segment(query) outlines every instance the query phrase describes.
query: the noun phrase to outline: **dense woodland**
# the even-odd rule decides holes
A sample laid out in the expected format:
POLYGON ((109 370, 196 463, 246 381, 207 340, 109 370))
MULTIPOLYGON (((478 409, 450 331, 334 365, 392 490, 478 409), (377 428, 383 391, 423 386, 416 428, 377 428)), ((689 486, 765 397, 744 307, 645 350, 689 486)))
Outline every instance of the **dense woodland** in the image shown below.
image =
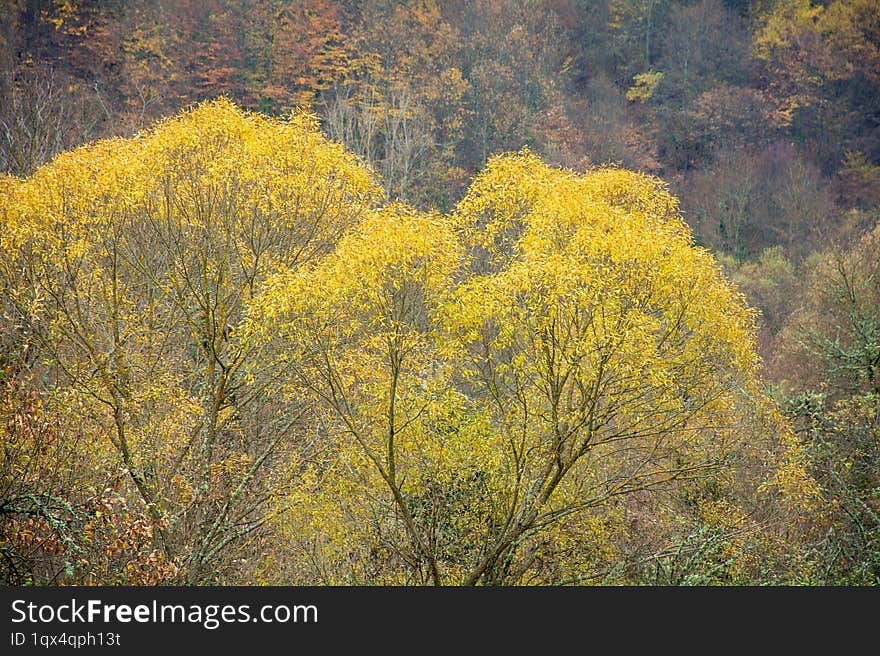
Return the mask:
POLYGON ((0 581, 8 584, 877 585, 880 571, 880 0, 342 0, 0 0, 0 581))

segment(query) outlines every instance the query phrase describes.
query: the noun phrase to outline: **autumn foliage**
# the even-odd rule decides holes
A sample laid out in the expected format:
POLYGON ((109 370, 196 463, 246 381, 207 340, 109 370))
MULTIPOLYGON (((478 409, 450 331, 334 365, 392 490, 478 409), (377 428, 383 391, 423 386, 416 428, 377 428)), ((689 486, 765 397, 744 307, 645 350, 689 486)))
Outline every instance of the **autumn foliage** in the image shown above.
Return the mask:
POLYGON ((880 5, 877 0, 412 0, 279 0, 232 2, 225 0, 6 0, 0 13, 0 577, 11 583, 768 584, 877 584, 880 580, 880 481, 876 465, 880 323, 877 258, 880 211, 880 5))
MULTIPOLYGON (((630 518, 643 498, 667 497, 666 525, 699 526, 772 543, 775 523, 792 520, 815 493, 780 418, 762 409, 752 314, 707 252, 695 246, 675 200, 658 179, 610 168, 580 174, 550 167, 528 151, 493 159, 452 213, 442 215, 384 201, 375 175, 358 159, 323 138, 308 114, 277 121, 246 112, 223 100, 201 105, 129 140, 105 140, 59 156, 26 180, 8 180, 3 191, 4 302, 15 323, 7 338, 40 357, 8 364, 8 395, 22 395, 23 408, 7 418, 8 498, 3 503, 11 577, 91 582, 103 579, 85 553, 100 548, 106 560, 126 557, 125 581, 234 581, 440 583, 555 583, 587 579, 636 551, 630 518), (37 474, 53 451, 71 466, 49 477, 37 474), (753 508, 762 484, 781 496, 753 508)), ((649 542, 659 550, 672 537, 653 525, 649 542)), ((719 578, 734 580, 750 567, 742 562, 719 578)), ((752 559, 738 542, 730 558, 752 559)))

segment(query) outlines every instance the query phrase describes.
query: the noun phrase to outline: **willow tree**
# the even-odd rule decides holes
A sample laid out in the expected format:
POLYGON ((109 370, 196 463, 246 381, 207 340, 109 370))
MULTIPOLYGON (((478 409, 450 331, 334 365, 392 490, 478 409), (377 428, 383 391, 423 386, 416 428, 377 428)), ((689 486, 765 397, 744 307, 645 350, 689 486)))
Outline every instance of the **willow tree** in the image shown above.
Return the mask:
POLYGON ((130 139, 105 140, 59 156, 24 181, 3 186, 3 274, 11 281, 5 301, 14 305, 44 366, 47 401, 59 415, 75 415, 105 460, 114 464, 128 493, 139 499, 151 519, 155 548, 165 561, 177 563, 183 581, 228 581, 232 561, 265 520, 264 503, 273 490, 264 474, 281 444, 295 443, 299 411, 287 405, 281 413, 271 404, 275 371, 241 370, 250 353, 236 331, 244 307, 258 292, 269 271, 295 271, 326 251, 381 197, 378 184, 358 159, 323 138, 312 116, 299 113, 282 122, 243 112, 224 99, 201 105, 130 139))
POLYGON ((707 481, 730 492, 701 500, 704 519, 741 535, 757 524, 754 509, 734 508, 745 461, 769 463, 746 474, 754 489, 761 484, 799 502, 815 494, 790 441, 766 437, 788 433, 761 396, 753 315, 706 250, 695 247, 675 201, 658 180, 617 169, 578 174, 550 168, 528 152, 493 159, 450 217, 428 216, 397 206, 381 209, 314 266, 274 276, 251 306, 246 339, 266 350, 268 366, 284 372, 290 399, 312 399, 331 444, 320 461, 297 466, 295 489, 282 503, 280 542, 294 550, 286 560, 268 565, 292 582, 493 583, 580 581, 594 573, 602 554, 613 550, 627 522, 625 500, 674 490, 682 498, 707 481))

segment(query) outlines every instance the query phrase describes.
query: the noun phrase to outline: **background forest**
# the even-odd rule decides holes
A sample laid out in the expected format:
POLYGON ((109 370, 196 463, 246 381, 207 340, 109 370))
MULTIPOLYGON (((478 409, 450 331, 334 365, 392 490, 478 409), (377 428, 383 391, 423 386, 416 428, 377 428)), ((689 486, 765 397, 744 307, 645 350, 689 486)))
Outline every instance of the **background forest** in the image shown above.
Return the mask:
POLYGON ((421 0, 412 2, 304 0, 0 0, 0 436, 0 580, 9 584, 722 584, 877 585, 880 571, 880 0, 421 0))

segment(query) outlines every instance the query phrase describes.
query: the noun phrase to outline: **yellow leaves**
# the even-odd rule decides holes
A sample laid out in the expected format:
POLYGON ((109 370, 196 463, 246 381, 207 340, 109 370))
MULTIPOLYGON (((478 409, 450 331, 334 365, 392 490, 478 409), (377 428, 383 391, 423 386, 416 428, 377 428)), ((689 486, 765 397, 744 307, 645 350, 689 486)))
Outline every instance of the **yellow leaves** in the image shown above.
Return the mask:
MULTIPOLYGON (((529 151, 493 158, 451 216, 420 212, 401 203, 385 204, 374 176, 360 161, 320 135, 314 115, 297 112, 284 122, 244 112, 225 100, 202 104, 132 139, 100 142, 60 157, 24 181, 0 179, 4 226, 13 226, 2 248, 26 246, 38 253, 31 310, 45 312, 58 359, 81 387, 69 395, 92 404, 81 410, 114 447, 126 439, 125 465, 163 482, 167 507, 222 501, 256 463, 246 441, 263 432, 262 419, 304 413, 290 433, 315 441, 291 457, 289 494, 279 498, 277 531, 309 557, 374 564, 395 581, 426 554, 420 536, 439 534, 438 561, 462 579, 475 555, 465 550, 499 537, 493 531, 527 517, 558 526, 558 549, 592 549, 610 559, 621 520, 606 503, 614 495, 665 484, 694 464, 717 463, 754 428, 742 414, 749 394, 758 394, 753 317, 708 252, 697 248, 664 182, 612 167, 581 173, 551 168, 529 151), (246 424, 247 403, 262 404, 246 424)), ((794 457, 781 463, 773 483, 798 500, 809 494, 809 481, 794 457)))
POLYGON ((130 139, 107 139, 61 155, 23 182, 4 176, 0 188, 4 200, 2 248, 10 257, 31 248, 52 267, 99 272, 92 284, 106 276, 108 266, 119 273, 120 264, 140 280, 148 263, 167 267, 166 271, 151 271, 153 284, 172 297, 185 287, 194 263, 185 261, 203 249, 205 279, 219 285, 243 284, 242 276, 259 283, 268 268, 299 264, 326 249, 382 196, 378 183, 357 158, 322 137, 315 116, 298 112, 283 122, 242 111, 226 99, 201 104, 130 139))
POLYGON ((179 473, 172 476, 171 483, 174 497, 181 506, 186 507, 193 501, 195 495, 195 491, 193 487, 185 477, 179 473))
POLYGON ((815 513, 821 510, 823 502, 821 491, 816 481, 807 471, 806 451, 795 434, 782 419, 775 408, 769 407, 765 400, 762 409, 769 417, 778 431, 779 449, 772 457, 774 461, 765 481, 760 484, 759 491, 777 493, 794 518, 815 513))
POLYGON ((296 273, 282 272, 267 280, 264 293, 252 303, 247 333, 255 336, 266 320, 292 316, 294 322, 287 325, 288 329, 304 329, 303 321, 312 321, 311 325, 329 329, 331 335, 343 336, 366 330, 381 343, 388 333, 401 334, 419 327, 448 291, 462 255, 462 250, 454 233, 446 220, 436 215, 422 215, 403 205, 395 204, 367 214, 361 224, 340 241, 335 251, 315 266, 296 273))
POLYGON ((234 453, 217 462, 212 463, 210 468, 212 481, 224 481, 240 479, 245 472, 251 467, 253 460, 248 454, 240 453, 234 453))
POLYGON ((91 245, 86 239, 79 239, 66 245, 65 255, 68 260, 74 261, 83 257, 91 249, 91 245))
MULTIPOLYGON (((677 213, 677 202, 659 180, 625 171, 602 169, 581 175, 551 169, 527 152, 493 160, 455 211, 471 248, 488 250, 493 271, 465 282, 445 310, 446 328, 472 343, 490 324, 494 333, 493 348, 506 349, 517 340, 542 340, 541 335, 553 325, 554 340, 564 333, 568 339, 561 347, 578 354, 595 354, 617 343, 616 363, 665 388, 673 353, 662 353, 669 348, 683 349, 675 367, 712 353, 719 371, 728 361, 745 376, 751 375, 755 364, 752 314, 724 280, 709 253, 693 247, 689 229, 677 213)), ((541 360, 533 353, 510 361, 515 370, 520 361, 532 366, 541 360)))
MULTIPOLYGON (((349 302, 371 305, 375 308, 396 301, 387 297, 405 294, 408 289, 418 285, 427 298, 435 301, 447 288, 461 256, 461 249, 454 234, 444 219, 435 215, 423 216, 402 205, 392 205, 370 215, 350 237, 342 241, 336 253, 335 266, 327 272, 326 283, 333 286, 349 302)), ((386 310, 393 314, 395 309, 387 305, 386 310)))
POLYGON ((15 192, 14 204, 9 208, 6 221, 29 231, 23 238, 50 245, 75 222, 87 228, 91 240, 97 240, 101 231, 137 216, 138 222, 162 212, 174 213, 176 221, 208 229, 216 223, 220 212, 240 218, 238 231, 263 226, 270 230, 288 229, 301 241, 318 241, 333 236, 382 195, 374 176, 355 156, 344 152, 340 145, 328 142, 318 130, 316 117, 299 112, 283 122, 244 112, 225 99, 204 103, 131 139, 107 139, 61 155, 25 181, 14 185, 4 181, 3 188, 15 192))
POLYGON ((509 251, 516 238, 518 216, 543 195, 541 190, 550 180, 553 171, 527 148, 516 154, 491 158, 482 173, 475 178, 468 192, 456 208, 453 217, 457 227, 464 232, 465 244, 482 247, 494 256, 509 251))
POLYGON ((0 194, 9 193, 13 191, 19 182, 18 178, 15 177, 4 172, 0 172, 0 194))
POLYGON ((652 97, 664 75, 662 72, 654 71, 649 71, 633 76, 634 84, 627 90, 626 95, 627 100, 633 101, 646 102, 652 97))
MULTIPOLYGON (((381 186, 361 161, 321 135, 315 116, 299 113, 283 121, 242 111, 225 99, 197 106, 131 138, 99 141, 59 156, 25 180, 0 178, 0 245, 4 278, 18 287, 9 300, 42 336, 46 364, 55 367, 58 390, 57 412, 89 437, 88 450, 100 467, 121 472, 128 492, 173 514, 193 503, 202 508, 251 503, 247 491, 268 484, 252 454, 262 453, 282 429, 277 407, 262 411, 285 387, 270 385, 277 372, 246 368, 252 361, 239 326, 245 308, 271 274, 292 276, 335 248, 382 198, 381 186)), ((177 544, 183 551, 205 535, 185 535, 175 526, 177 544)), ((268 304, 261 317, 267 321, 287 308, 268 304)), ((436 262, 426 255, 431 272, 436 262)))
POLYGON ((754 43, 756 55, 763 59, 770 59, 776 49, 787 47, 793 44, 802 33, 813 28, 817 19, 822 13, 824 9, 821 4, 815 5, 809 0, 783 0, 773 4, 772 9, 764 18, 764 25, 756 36, 754 43))
MULTIPOLYGON (((527 151, 493 159, 449 218, 419 213, 398 203, 371 212, 314 265, 277 273, 251 303, 246 334, 296 373, 286 391, 295 397, 307 392, 319 398, 339 441, 333 464, 310 468, 287 510, 303 519, 285 531, 297 545, 317 534, 325 556, 365 549, 397 511, 389 471, 415 509, 477 493, 463 479, 480 480, 480 494, 445 527, 451 534, 475 536, 508 502, 549 514, 573 512, 555 534, 562 541, 567 531, 587 530, 605 555, 613 552, 610 514, 578 515, 573 509, 597 503, 590 495, 610 484, 661 485, 679 468, 720 462, 752 432, 744 413, 747 394, 757 394, 754 317, 708 252, 696 247, 674 199, 660 180, 626 171, 602 169, 581 174, 553 169, 527 151), (552 486, 540 476, 556 467, 564 474, 552 486)), ((451 576, 461 575, 463 564, 453 558, 447 565, 451 576)))

